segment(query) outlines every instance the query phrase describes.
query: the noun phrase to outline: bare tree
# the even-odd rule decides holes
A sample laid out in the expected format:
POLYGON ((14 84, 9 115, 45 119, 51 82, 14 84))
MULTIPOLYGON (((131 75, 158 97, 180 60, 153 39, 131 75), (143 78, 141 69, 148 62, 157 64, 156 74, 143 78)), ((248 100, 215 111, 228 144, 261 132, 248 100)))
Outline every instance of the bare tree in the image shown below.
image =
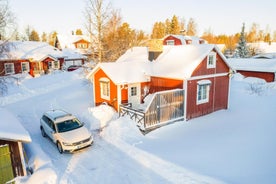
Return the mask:
MULTIPOLYGON (((8 0, 0 0, 0 41, 1 39, 0 48, 0 54, 2 55, 9 50, 9 46, 10 48, 8 41, 16 31, 15 25, 14 22, 14 17, 9 7, 8 0)), ((0 80, 0 95, 2 95, 6 93, 7 91, 7 87, 6 82, 4 77, 1 77, 0 80)), ((3 73, 3 71, 0 71, 0 73, 3 73)))
POLYGON ((105 2, 105 0, 86 0, 87 3, 85 11, 86 23, 86 28, 89 34, 90 34, 91 40, 92 42, 92 39, 95 39, 96 46, 96 50, 98 58, 97 57, 98 62, 102 62, 103 46, 103 40, 104 28, 109 19, 109 17, 111 10, 111 6, 110 2, 105 2))

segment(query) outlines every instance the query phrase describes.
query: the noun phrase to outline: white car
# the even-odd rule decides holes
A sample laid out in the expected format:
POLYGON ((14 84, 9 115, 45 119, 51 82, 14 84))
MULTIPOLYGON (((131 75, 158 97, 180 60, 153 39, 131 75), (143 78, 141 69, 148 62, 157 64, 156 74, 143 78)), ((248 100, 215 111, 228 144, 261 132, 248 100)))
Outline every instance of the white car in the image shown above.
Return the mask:
POLYGON ((85 127, 83 123, 78 120, 75 116, 62 110, 51 110, 46 112, 45 112, 40 120, 40 127, 41 133, 43 137, 49 137, 56 145, 59 152, 62 153, 66 151, 72 152, 92 145, 93 141, 93 137, 90 131, 85 127))

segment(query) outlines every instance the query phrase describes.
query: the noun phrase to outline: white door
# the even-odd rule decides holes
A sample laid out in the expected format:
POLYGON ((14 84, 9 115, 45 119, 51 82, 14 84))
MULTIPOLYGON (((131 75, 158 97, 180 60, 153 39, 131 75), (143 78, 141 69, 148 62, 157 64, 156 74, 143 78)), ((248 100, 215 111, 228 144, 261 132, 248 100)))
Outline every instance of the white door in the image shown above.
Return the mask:
POLYGON ((131 105, 134 106, 134 107, 140 104, 140 97, 141 99, 140 94, 141 93, 140 90, 141 92, 140 87, 140 83, 136 83, 138 84, 132 84, 128 85, 128 102, 133 104, 131 105))

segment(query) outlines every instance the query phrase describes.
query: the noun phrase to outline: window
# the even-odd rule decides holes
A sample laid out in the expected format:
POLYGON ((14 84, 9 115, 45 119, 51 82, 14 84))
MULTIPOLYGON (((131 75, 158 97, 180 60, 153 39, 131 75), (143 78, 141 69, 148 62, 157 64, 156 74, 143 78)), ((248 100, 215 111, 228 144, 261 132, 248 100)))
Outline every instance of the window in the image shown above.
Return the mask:
POLYGON ((137 96, 137 87, 131 87, 131 96, 137 96))
POLYGON ((198 81, 197 86, 198 84, 197 89, 197 104, 200 104, 209 102, 209 93, 211 82, 212 81, 206 80, 200 80, 202 81, 198 81))
POLYGON ((59 61, 53 61, 54 63, 54 69, 59 69, 59 61))
POLYGON ((14 74, 15 72, 14 67, 14 63, 5 63, 4 68, 5 66, 5 74, 14 74))
POLYGON ((22 72, 29 72, 30 70, 29 63, 27 62, 22 62, 21 64, 21 68, 22 72))
POLYGON ((82 49, 86 49, 87 48, 87 44, 85 43, 78 43, 77 46, 77 48, 82 49))
POLYGON ((59 61, 49 61, 48 64, 48 69, 59 69, 59 61))
POLYGON ((175 45, 175 41, 173 40, 167 40, 167 45, 175 45))
POLYGON ((207 68, 215 68, 216 66, 216 53, 215 52, 211 52, 208 56, 207 59, 207 68))
POLYGON ((102 98, 108 100, 110 100, 110 83, 109 79, 105 78, 101 78, 100 81, 101 99, 102 98))

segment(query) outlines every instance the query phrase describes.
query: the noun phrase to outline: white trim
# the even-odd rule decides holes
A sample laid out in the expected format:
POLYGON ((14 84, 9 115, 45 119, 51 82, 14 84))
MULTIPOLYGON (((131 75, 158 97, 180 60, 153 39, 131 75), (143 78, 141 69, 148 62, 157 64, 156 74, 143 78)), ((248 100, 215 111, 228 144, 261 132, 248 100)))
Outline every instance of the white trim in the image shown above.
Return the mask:
POLYGON ((196 82, 198 83, 196 84, 200 85, 211 84, 211 81, 209 80, 201 80, 196 82))
MULTIPOLYGON (((202 81, 198 81, 196 97, 196 104, 199 105, 204 103, 208 103, 209 102, 210 94, 210 89, 211 83, 209 83, 209 80, 204 80, 201 82, 202 81), (199 101, 198 97, 200 86, 202 86, 206 87, 206 98, 204 99, 200 99, 199 101)), ((203 95, 203 94, 204 93, 200 94, 203 95)))
POLYGON ((29 62, 21 62, 21 71, 24 72, 29 72, 30 71, 30 67, 29 62), (27 70, 23 71, 23 66, 24 64, 28 64, 26 65, 26 69, 27 70))
POLYGON ((100 87, 100 95, 102 99, 109 100, 110 102, 110 80, 108 78, 104 77, 103 77, 99 79, 100 87), (104 83, 108 85, 108 95, 103 94, 103 85, 104 83))
POLYGON ((121 90, 122 90, 120 86, 121 85, 117 85, 117 95, 118 93, 117 98, 117 109, 119 110, 121 102, 121 90))
POLYGON ((94 102, 93 100, 94 106, 96 106, 96 94, 95 83, 95 79, 94 75, 93 75, 90 80, 92 82, 93 92, 93 98, 94 102))
POLYGON ((14 74, 15 74, 15 70, 14 63, 4 63, 5 74, 7 75, 14 74), (6 70, 7 70, 7 65, 12 65, 11 70, 12 68, 12 71, 8 73, 6 70))
POLYGON ((21 162, 23 171, 23 175, 26 176, 27 175, 26 166, 24 154, 22 144, 22 142, 18 142, 19 151, 20 155, 21 162))
POLYGON ((187 92, 188 94, 187 88, 188 90, 187 84, 188 86, 188 81, 187 80, 182 82, 184 82, 183 86, 184 85, 183 87, 185 95, 184 93, 184 119, 186 122, 187 116, 187 92))
POLYGON ((217 74, 214 74, 206 75, 191 77, 186 80, 197 80, 201 79, 208 78, 218 77, 225 76, 229 75, 229 73, 221 73, 217 74))
POLYGON ((208 70, 210 68, 216 68, 216 52, 212 51, 208 54, 207 59, 207 66, 208 70), (213 61, 212 62, 214 63, 210 64, 209 63, 209 57, 212 56, 213 56, 213 61))

